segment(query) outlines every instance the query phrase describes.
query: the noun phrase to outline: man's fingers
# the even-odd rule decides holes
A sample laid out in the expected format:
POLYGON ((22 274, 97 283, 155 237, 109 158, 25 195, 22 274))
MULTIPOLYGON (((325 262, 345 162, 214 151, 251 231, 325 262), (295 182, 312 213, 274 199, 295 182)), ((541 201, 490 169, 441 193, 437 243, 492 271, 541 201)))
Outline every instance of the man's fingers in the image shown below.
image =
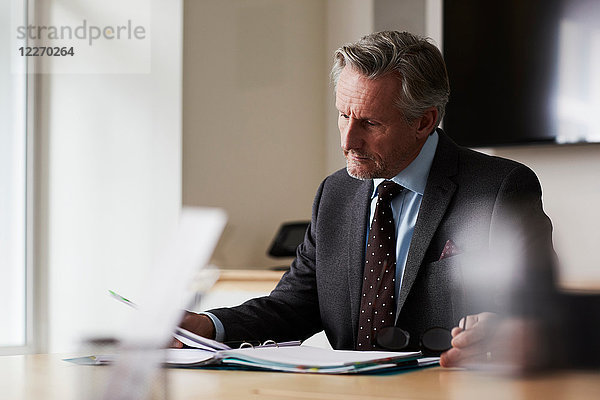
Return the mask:
POLYGON ((470 349, 463 349, 453 348, 441 354, 440 359, 440 365, 443 367, 461 367, 465 366, 466 361, 475 358, 480 353, 480 349, 468 348, 470 349))
POLYGON ((476 325, 478 321, 478 317, 475 315, 470 315, 460 319, 460 320, 457 327, 454 327, 451 331, 451 336, 454 337, 458 336, 460 333, 466 330, 473 329, 476 325))
POLYGON ((485 312, 479 314, 466 316, 466 319, 461 319, 459 327, 454 328, 451 333, 453 338, 452 342, 452 346, 462 348, 473 345, 481 341, 491 334, 497 322, 497 316, 492 313, 485 312), (466 329, 462 329, 465 325, 466 322, 466 329))
POLYGON ((492 361, 488 356, 488 352, 481 346, 472 346, 465 349, 453 348, 441 354, 440 359, 440 365, 443 367, 464 367, 480 365, 492 361))
POLYGON ((479 321, 479 315, 469 315, 467 316, 462 318, 459 322, 459 327, 463 329, 464 330, 468 330, 473 328, 479 321))
POLYGON ((458 362, 460 358, 460 351, 459 349, 451 348, 452 349, 448 350, 440 355, 440 365, 443 367, 447 368, 456 367, 458 366, 458 362))
POLYGON ((173 338, 171 343, 170 348, 176 348, 180 349, 183 348, 183 343, 180 341, 174 338, 173 338))
POLYGON ((483 340, 486 336, 486 331, 483 327, 479 326, 475 326, 471 329, 468 329, 459 333, 455 336, 453 338, 451 343, 453 347, 460 348, 464 348, 475 345, 483 340))

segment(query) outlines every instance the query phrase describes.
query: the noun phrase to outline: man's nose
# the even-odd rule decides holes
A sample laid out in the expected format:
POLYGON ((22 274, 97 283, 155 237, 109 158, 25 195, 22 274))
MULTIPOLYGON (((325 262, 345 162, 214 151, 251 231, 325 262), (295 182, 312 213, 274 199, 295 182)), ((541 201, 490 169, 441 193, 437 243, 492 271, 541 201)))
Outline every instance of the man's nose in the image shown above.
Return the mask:
POLYGON ((348 151, 354 149, 361 149, 363 140, 362 135, 362 130, 359 122, 349 117, 348 123, 343 127, 341 134, 342 146, 343 150, 348 151))

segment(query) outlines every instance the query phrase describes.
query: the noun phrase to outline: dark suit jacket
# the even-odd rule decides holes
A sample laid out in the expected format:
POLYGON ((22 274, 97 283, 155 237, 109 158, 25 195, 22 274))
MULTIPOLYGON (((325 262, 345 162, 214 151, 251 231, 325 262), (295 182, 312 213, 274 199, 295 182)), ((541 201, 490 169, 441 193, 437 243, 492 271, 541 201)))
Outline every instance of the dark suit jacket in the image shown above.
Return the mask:
MULTIPOLYGON (((502 303, 486 289, 485 301, 479 296, 471 295, 463 279, 465 274, 474 275, 462 267, 463 254, 440 260, 440 255, 447 240, 451 239, 462 253, 484 255, 475 264, 478 272, 501 268, 492 262, 490 250, 500 228, 510 225, 510 246, 528 252, 533 259, 542 259, 540 251, 551 252, 551 223, 542 210, 540 185, 534 173, 528 168, 516 162, 481 154, 458 146, 439 129, 440 139, 431 168, 414 231, 398 301, 400 313, 396 324, 411 333, 410 348, 417 348, 420 335, 427 329, 436 326, 452 328, 464 314, 487 310, 494 311, 502 303)), ((211 310, 224 324, 227 340, 277 340, 304 339, 323 329, 333 347, 339 349, 354 349, 358 320, 370 197, 373 187, 372 180, 363 181, 350 177, 344 168, 329 176, 321 183, 314 201, 311 224, 290 268, 269 296, 251 300, 238 307, 211 310)), ((526 271, 536 269, 545 271, 541 274, 519 274, 519 282, 529 282, 533 279, 551 279, 546 263, 539 262, 539 268, 524 264, 518 267, 526 271)))

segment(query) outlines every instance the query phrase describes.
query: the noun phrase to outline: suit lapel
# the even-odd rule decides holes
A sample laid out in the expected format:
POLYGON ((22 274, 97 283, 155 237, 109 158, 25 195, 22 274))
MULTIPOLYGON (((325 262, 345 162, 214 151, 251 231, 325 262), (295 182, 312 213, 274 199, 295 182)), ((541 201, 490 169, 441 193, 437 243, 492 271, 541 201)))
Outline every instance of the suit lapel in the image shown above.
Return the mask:
POLYGON ((456 175, 458 154, 455 144, 439 129, 439 142, 429 175, 412 237, 398 301, 397 314, 400 312, 415 281, 427 249, 443 217, 456 189, 456 183, 448 177, 456 175))
POLYGON ((348 235, 348 281, 350 297, 350 302, 352 322, 353 342, 356 342, 356 334, 358 327, 358 322, 360 303, 360 295, 362 288, 362 281, 364 270, 364 255, 366 239, 366 227, 368 223, 368 214, 370 199, 373 189, 373 181, 364 181, 359 188, 352 202, 352 215, 348 235))

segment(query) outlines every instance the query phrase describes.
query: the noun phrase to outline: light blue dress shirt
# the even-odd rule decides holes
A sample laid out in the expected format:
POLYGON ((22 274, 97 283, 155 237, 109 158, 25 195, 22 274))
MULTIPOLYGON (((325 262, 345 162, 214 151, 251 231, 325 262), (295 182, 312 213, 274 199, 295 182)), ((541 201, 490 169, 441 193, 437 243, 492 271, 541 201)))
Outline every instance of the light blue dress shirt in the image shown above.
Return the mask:
MULTIPOLYGON (((413 233, 426 184, 439 139, 438 133, 434 132, 426 141, 419 154, 407 167, 394 177, 390 179, 405 188, 402 192, 393 199, 391 205, 396 227, 396 270, 395 293, 397 300, 401 285, 406 262, 413 233)), ((210 313, 200 313, 208 316, 215 324, 216 340, 221 341, 225 340, 225 332, 223 324, 216 316, 210 313)), ((371 198, 369 231, 374 216, 377 197, 377 187, 385 179, 374 179, 374 188, 371 198)))
MULTIPOLYGON (((432 162, 435 154, 439 138, 438 133, 434 132, 426 141, 417 157, 403 170, 390 180, 406 188, 393 199, 391 205, 396 228, 396 265, 395 298, 398 299, 410 245, 432 162)), ((373 179, 374 186, 370 209, 370 225, 374 216, 377 199, 377 187, 385 179, 373 179)))

